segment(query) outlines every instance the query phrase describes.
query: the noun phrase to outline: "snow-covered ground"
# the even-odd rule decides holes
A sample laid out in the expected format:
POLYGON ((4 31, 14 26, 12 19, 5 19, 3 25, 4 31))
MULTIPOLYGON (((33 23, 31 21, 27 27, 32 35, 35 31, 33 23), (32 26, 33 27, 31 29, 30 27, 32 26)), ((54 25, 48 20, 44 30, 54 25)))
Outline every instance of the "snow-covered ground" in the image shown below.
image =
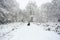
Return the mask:
POLYGON ((60 23, 51 23, 53 22, 45 23, 31 23, 31 25, 29 26, 27 26, 27 23, 23 23, 22 22, 18 23, 12 23, 8 24, 0 25, 0 40, 60 40, 60 23))

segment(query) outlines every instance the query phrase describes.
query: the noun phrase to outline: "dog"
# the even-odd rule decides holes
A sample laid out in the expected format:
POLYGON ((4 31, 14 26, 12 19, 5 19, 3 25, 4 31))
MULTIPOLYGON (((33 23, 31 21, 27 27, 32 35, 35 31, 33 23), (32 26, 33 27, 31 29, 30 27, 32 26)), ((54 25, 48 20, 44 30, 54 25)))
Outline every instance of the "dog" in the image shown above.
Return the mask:
POLYGON ((30 22, 26 25, 29 26, 30 26, 30 22))

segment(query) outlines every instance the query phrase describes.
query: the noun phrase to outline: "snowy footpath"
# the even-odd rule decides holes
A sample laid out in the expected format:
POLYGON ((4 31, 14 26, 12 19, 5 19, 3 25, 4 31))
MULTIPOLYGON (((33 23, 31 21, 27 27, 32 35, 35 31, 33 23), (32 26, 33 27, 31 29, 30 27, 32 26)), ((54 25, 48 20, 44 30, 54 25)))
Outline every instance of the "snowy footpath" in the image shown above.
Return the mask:
MULTIPOLYGON (((30 26, 27 26, 27 23, 13 23, 14 24, 0 25, 0 40, 60 40, 60 35, 57 34, 57 33, 54 32, 54 31, 47 31, 45 30, 46 28, 44 27, 43 26, 46 26, 44 24, 35 24, 35 23, 31 23, 31 25, 30 26), (43 26, 42 25, 43 25, 43 26), (3 28, 2 28, 3 27, 3 28)), ((47 25, 47 26, 49 26, 47 25)))

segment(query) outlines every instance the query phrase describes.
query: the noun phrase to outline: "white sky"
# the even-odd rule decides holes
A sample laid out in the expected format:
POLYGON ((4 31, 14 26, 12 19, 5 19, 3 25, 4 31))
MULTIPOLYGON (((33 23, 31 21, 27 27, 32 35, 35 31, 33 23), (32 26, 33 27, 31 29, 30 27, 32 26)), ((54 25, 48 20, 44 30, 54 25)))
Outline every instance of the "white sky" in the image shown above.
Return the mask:
POLYGON ((37 5, 38 6, 39 6, 45 3, 53 1, 51 0, 16 0, 19 4, 21 9, 24 9, 29 1, 35 1, 37 5))

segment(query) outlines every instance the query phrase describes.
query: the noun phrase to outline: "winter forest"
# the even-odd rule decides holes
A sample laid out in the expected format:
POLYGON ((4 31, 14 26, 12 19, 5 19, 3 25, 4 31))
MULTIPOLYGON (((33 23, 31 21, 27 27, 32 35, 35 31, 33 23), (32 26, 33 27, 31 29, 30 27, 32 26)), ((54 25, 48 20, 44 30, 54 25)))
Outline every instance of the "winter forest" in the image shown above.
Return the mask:
POLYGON ((20 9, 18 3, 14 0, 0 0, 0 24, 2 24, 14 22, 30 22, 28 21, 33 22, 40 22, 38 23, 43 22, 60 22, 60 0, 52 0, 52 2, 48 3, 46 3, 42 5, 39 7, 36 5, 36 2, 28 2, 28 3, 25 8, 26 9, 21 10, 23 9, 20 9))
MULTIPOLYGON (((37 3, 38 2, 32 1, 29 0, 27 4, 24 9, 22 9, 17 1, 18 0, 0 0, 0 40, 60 40, 60 0, 51 0, 51 2, 49 2, 43 3, 43 4, 38 6, 37 3)), ((24 3, 23 5, 25 5, 24 3)))

